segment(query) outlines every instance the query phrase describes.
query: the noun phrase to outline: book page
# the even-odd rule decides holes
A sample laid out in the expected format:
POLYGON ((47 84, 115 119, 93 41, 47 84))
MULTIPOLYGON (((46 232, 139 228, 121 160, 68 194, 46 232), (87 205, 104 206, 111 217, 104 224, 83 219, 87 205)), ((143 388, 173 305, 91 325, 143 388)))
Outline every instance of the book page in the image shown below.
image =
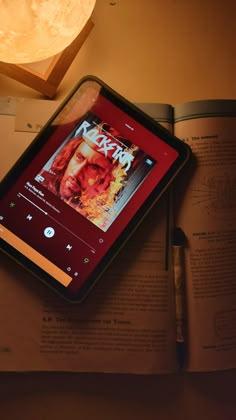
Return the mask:
MULTIPOLYGON (((173 285, 169 278, 168 264, 169 258, 169 198, 167 193, 152 210, 95 287, 84 303, 76 305, 66 303, 5 255, 0 254, 0 320, 1 330, 0 353, 0 371, 57 371, 88 372, 147 373, 170 372, 176 370, 175 331, 173 285)), ((25 140, 22 140, 23 132, 19 136, 13 127, 20 127, 22 131, 26 125, 14 121, 14 116, 7 115, 8 124, 2 115, 1 125, 6 124, 6 132, 8 143, 1 156, 1 175, 24 148, 32 138, 32 133, 26 133, 25 140), (17 147, 12 147, 12 139, 17 147)), ((28 129, 38 126, 39 122, 33 121, 28 129)), ((27 110, 21 109, 21 115, 27 115, 27 110)), ((22 107, 27 103, 22 103, 22 107)))
POLYGON ((195 102, 177 106, 175 110, 175 135, 189 144, 193 152, 193 158, 186 172, 183 176, 181 187, 176 190, 175 197, 175 223, 182 228, 187 238, 186 255, 186 281, 188 316, 188 369, 193 370, 212 370, 236 367, 236 101, 212 101, 195 102))

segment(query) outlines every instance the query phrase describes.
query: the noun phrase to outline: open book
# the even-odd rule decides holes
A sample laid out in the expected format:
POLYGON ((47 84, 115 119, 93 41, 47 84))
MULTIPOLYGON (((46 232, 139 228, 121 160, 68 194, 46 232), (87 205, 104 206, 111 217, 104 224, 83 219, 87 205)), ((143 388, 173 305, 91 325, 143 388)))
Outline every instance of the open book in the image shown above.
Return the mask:
MULTIPOLYGON (((173 187, 152 210, 122 251, 112 263, 110 267, 83 304, 76 306, 67 304, 4 255, 0 255, 0 371, 57 371, 129 373, 150 374, 174 372, 180 368, 176 342, 177 327, 176 322, 176 285, 174 279, 175 268, 173 262, 174 248, 171 241, 171 233, 174 226, 180 227, 186 238, 182 252, 185 281, 185 305, 186 333, 181 344, 185 349, 182 369, 189 371, 206 371, 236 367, 236 100, 213 100, 192 102, 175 106, 156 104, 138 104, 141 108, 190 145, 193 152, 193 159, 173 187)), ((9 136, 9 148, 1 158, 1 168, 13 146, 18 144, 15 133, 9 136)), ((28 114, 21 103, 21 118, 28 114)), ((34 137, 27 132, 27 143, 34 137)))

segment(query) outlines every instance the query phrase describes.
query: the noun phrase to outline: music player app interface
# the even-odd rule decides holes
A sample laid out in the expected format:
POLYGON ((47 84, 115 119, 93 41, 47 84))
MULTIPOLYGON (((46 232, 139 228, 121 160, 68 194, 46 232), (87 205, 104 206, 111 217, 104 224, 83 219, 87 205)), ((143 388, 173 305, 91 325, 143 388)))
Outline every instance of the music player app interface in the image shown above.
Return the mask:
POLYGON ((76 292, 91 273, 144 201, 178 156, 177 152, 93 89, 92 84, 88 84, 87 90, 83 85, 73 96, 65 107, 54 120, 51 126, 46 129, 47 141, 4 198, 0 206, 0 237, 11 245, 66 287, 76 292))

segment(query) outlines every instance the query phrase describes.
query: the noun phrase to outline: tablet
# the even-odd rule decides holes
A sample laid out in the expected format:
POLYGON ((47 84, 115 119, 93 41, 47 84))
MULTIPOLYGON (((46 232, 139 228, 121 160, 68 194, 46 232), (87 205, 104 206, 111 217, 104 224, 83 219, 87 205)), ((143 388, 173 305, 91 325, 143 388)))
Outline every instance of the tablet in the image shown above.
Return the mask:
POLYGON ((40 280, 71 302, 81 302, 131 235, 186 163, 190 155, 190 149, 185 143, 173 136, 166 130, 95 76, 86 76, 80 81, 2 181, 0 193, 0 248, 36 276, 40 280))

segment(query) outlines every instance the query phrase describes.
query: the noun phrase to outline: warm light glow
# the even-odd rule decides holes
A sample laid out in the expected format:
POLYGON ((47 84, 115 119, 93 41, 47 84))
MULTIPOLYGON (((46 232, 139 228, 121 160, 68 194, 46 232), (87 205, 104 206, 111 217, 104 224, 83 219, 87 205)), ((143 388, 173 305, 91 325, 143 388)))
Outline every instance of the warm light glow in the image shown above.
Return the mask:
POLYGON ((52 56, 62 51, 73 41, 83 28, 91 15, 96 0, 0 0, 0 61, 11 63, 26 63, 40 61, 52 56))

